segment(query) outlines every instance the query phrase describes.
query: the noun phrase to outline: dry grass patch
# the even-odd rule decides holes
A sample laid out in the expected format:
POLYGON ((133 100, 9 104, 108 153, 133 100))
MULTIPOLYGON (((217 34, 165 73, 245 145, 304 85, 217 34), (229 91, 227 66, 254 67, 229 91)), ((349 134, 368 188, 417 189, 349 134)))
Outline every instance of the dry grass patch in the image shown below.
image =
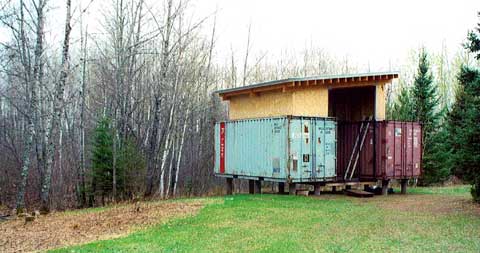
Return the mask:
POLYGON ((373 203, 384 209, 417 213, 427 213, 447 215, 456 214, 471 214, 480 217, 480 205, 474 203, 469 196, 442 195, 414 194, 409 194, 405 195, 395 194, 384 197, 385 196, 375 196, 374 198, 362 200, 362 202, 373 203))
POLYGON ((138 204, 127 204, 101 209, 89 211, 81 211, 52 213, 45 216, 41 216, 34 221, 26 224, 24 220, 20 218, 0 223, 0 252, 24 252, 41 251, 61 247, 86 243, 98 240, 109 239, 120 237, 142 228, 165 222, 172 218, 177 218, 195 214, 206 204, 206 200, 200 199, 195 200, 177 201, 142 202, 138 204))

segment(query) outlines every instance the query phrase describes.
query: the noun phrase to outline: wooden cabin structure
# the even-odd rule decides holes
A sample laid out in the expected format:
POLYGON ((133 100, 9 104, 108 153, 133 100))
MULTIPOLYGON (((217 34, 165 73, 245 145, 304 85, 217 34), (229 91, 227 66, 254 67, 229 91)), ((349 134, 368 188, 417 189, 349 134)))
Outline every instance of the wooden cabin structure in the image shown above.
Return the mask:
POLYGON ((229 119, 233 120, 253 118, 271 117, 289 115, 315 117, 334 117, 339 120, 358 121, 371 117, 377 120, 384 120, 386 112, 386 100, 385 91, 386 85, 399 76, 397 72, 382 72, 380 73, 372 73, 308 77, 304 78, 291 78, 255 84, 242 87, 221 90, 217 92, 223 100, 229 102, 229 119))
MULTIPOLYGON (((385 195, 390 179, 401 180, 402 192, 406 192, 407 179, 420 177, 421 171, 421 124, 417 122, 386 121, 386 86, 399 76, 398 72, 367 73, 291 78, 259 83, 241 87, 220 90, 215 92, 229 105, 228 116, 230 122, 222 122, 216 125, 215 140, 216 159, 215 174, 221 177, 226 177, 228 185, 232 186, 232 178, 249 179, 252 187, 260 185, 263 180, 276 181, 275 174, 269 175, 270 171, 278 171, 281 166, 287 173, 286 181, 279 182, 279 187, 285 183, 294 184, 300 182, 314 185, 316 194, 320 192, 319 187, 329 182, 336 185, 341 184, 348 188, 349 184, 369 181, 365 184, 376 184, 376 180, 381 180, 385 195), (270 142, 275 136, 269 137, 268 144, 257 153, 247 154, 245 150, 253 150, 260 147, 262 135, 253 136, 258 126, 250 126, 240 134, 235 126, 242 127, 262 119, 273 119, 284 116, 323 118, 335 121, 335 127, 331 128, 334 133, 335 144, 322 148, 326 141, 316 136, 312 138, 308 123, 304 123, 300 134, 294 133, 286 143, 287 149, 301 137, 304 146, 298 154, 294 152, 280 163, 278 157, 269 157, 270 151, 279 147, 283 142, 270 142), (326 165, 308 157, 325 152, 329 153, 329 146, 333 147, 336 172, 333 178, 314 178, 320 172, 325 173, 326 165), (293 178, 297 161, 297 154, 303 157, 302 169, 312 176, 293 178), (248 165, 241 162, 248 155, 258 159, 255 155, 267 151, 267 158, 253 165, 248 165), (237 151, 235 146, 242 142, 242 147, 237 151), (249 174, 245 172, 249 166, 253 172, 249 174), (270 164, 269 160, 277 161, 270 164), (267 172, 257 173, 262 170, 267 172)), ((279 125, 265 125, 267 130, 258 133, 267 133, 279 131, 279 125)), ((332 131, 318 128, 320 134, 332 131)))

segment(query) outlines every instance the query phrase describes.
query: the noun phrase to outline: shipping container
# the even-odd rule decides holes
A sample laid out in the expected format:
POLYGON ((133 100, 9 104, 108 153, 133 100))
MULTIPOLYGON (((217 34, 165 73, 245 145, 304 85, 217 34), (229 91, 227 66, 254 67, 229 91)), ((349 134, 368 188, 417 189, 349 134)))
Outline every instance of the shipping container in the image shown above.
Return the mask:
POLYGON ((285 116, 281 117, 250 119, 220 122, 215 124, 215 175, 223 177, 295 183, 307 183, 332 181, 336 180, 336 121, 330 118, 285 116))
POLYGON ((337 172, 338 180, 372 180, 380 179, 384 180, 417 178, 421 175, 422 145, 422 128, 420 123, 416 122, 382 121, 366 121, 364 122, 338 122, 338 157, 337 172))

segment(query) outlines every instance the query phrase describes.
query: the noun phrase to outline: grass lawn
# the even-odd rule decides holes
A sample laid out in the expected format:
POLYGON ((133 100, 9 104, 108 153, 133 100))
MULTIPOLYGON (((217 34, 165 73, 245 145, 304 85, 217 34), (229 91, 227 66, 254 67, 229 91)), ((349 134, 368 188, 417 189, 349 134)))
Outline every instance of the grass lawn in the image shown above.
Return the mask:
POLYGON ((224 201, 214 201, 202 209, 197 215, 186 218, 175 219, 165 224, 134 233, 122 238, 112 239, 53 251, 58 252, 247 252, 255 251, 264 252, 446 252, 480 252, 480 209, 469 202, 469 187, 451 187, 449 188, 422 188, 412 189, 408 195, 403 196, 396 194, 386 197, 377 196, 371 199, 358 199, 337 195, 324 195, 319 198, 309 197, 270 195, 238 195, 222 198, 224 201))

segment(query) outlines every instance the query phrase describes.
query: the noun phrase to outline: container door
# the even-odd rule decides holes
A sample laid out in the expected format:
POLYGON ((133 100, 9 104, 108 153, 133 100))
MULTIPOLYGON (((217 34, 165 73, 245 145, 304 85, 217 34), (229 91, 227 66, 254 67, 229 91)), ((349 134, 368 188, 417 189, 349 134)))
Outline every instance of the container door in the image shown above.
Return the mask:
POLYGON ((404 123, 406 131, 407 131, 406 142, 405 158, 406 166, 405 171, 402 177, 409 177, 413 176, 413 171, 414 167, 413 162, 413 129, 412 125, 414 125, 410 122, 406 123, 404 123))
POLYGON ((394 177, 401 176, 403 171, 403 154, 404 146, 403 148, 404 143, 403 138, 404 134, 404 130, 401 124, 398 124, 396 121, 394 124, 394 155, 394 177))
POLYGON ((325 121, 325 129, 324 131, 325 135, 324 137, 325 141, 324 145, 325 153, 324 158, 325 162, 324 177, 328 178, 336 176, 336 156, 337 142, 337 138, 336 134, 337 128, 336 122, 328 120, 329 121, 325 121))
POLYGON ((314 126, 312 126, 312 121, 309 119, 302 119, 301 122, 302 125, 301 130, 301 137, 302 135, 301 144, 301 178, 303 179, 307 179, 312 177, 313 170, 312 167, 312 154, 311 141, 312 133, 311 135, 314 126))
POLYGON ((413 154, 413 176, 417 177, 421 175, 421 165, 422 145, 422 129, 420 124, 418 123, 413 123, 413 146, 412 150, 413 154))
POLYGON ((317 120, 315 130, 316 134, 315 138, 313 142, 315 143, 316 155, 316 168, 315 170, 316 174, 316 178, 325 178, 326 175, 325 170, 325 165, 326 161, 325 152, 326 143, 325 134, 325 121, 323 120, 317 120))
POLYGON ((275 119, 271 120, 271 128, 272 136, 268 137, 272 143, 268 145, 268 148, 271 152, 270 156, 272 172, 271 177, 274 178, 281 178, 285 179, 287 175, 286 172, 286 164, 287 160, 286 155, 286 144, 285 138, 287 134, 286 131, 286 122, 285 118, 275 119))

